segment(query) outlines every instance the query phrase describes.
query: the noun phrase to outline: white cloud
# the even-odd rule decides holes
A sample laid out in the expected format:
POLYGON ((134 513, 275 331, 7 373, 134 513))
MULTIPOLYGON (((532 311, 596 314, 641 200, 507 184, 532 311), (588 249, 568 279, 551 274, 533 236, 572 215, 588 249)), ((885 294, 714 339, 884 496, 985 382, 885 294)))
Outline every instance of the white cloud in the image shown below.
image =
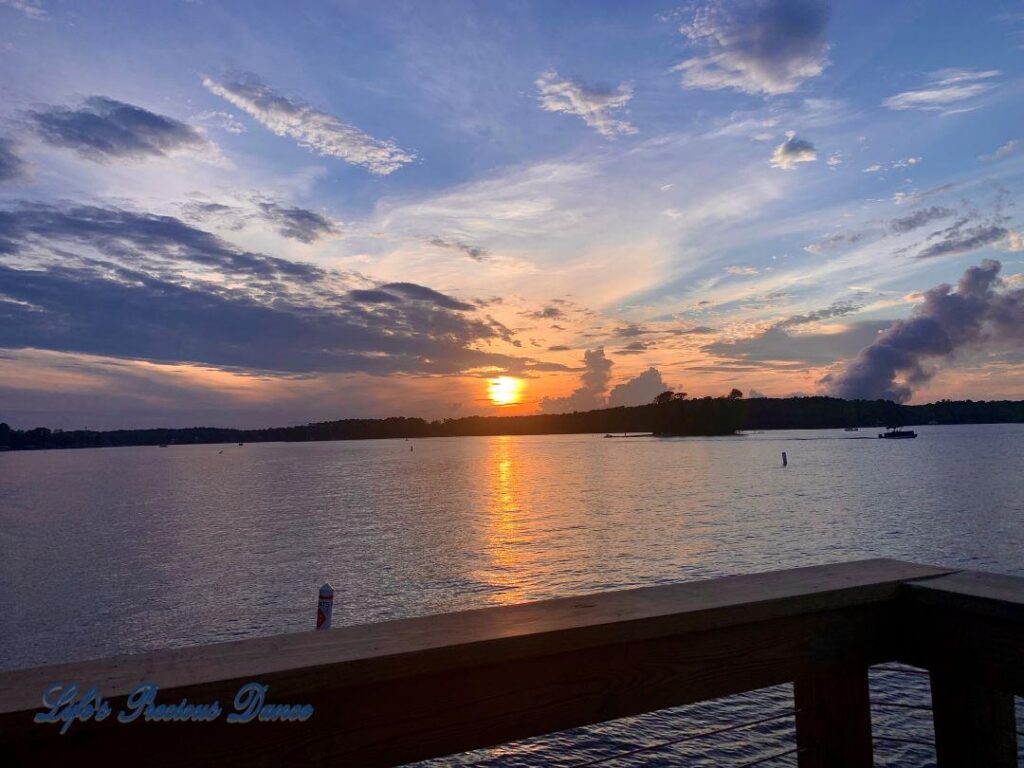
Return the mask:
POLYGON ((998 148, 991 154, 978 156, 980 161, 992 161, 999 160, 1019 152, 1022 147, 1021 140, 1015 139, 1006 142, 998 148))
POLYGON ((798 163, 811 162, 817 160, 817 150, 811 142, 796 137, 795 132, 790 131, 786 133, 786 140, 777 147, 773 153, 770 162, 771 166, 777 168, 785 170, 793 170, 798 163))
POLYGON ((706 54, 685 60, 673 69, 682 73, 683 87, 713 90, 731 88, 752 94, 773 95, 793 92, 806 80, 820 75, 828 64, 829 44, 825 36, 829 15, 828 3, 817 0, 743 0, 729 3, 716 0, 697 9, 689 23, 679 29, 692 43, 706 48, 706 54))
POLYGON ((885 99, 883 105, 894 110, 918 110, 939 111, 949 114, 973 109, 962 104, 990 90, 995 86, 988 81, 1002 74, 997 70, 988 70, 980 71, 961 69, 944 69, 930 73, 924 86, 920 89, 901 92, 885 99))
POLYGON ((887 170, 892 170, 912 167, 922 163, 923 157, 909 157, 892 161, 888 163, 876 163, 863 169, 862 172, 867 173, 875 173, 887 170))
POLYGON ((613 387, 610 392, 607 405, 611 407, 644 405, 652 402, 656 396, 670 389, 664 381, 660 372, 654 366, 634 378, 613 387))
POLYGON ((742 266, 734 265, 732 266, 728 266, 725 271, 729 274, 739 276, 755 276, 759 274, 759 270, 757 268, 750 266, 742 266))
POLYGON ((843 160, 842 152, 837 151, 830 155, 827 161, 827 165, 833 168, 842 164, 843 160))
POLYGON ((48 19, 48 14, 40 0, 0 0, 0 5, 4 5, 21 12, 29 18, 37 20, 44 20, 48 19))
POLYGON ((415 160, 416 155, 397 146, 393 141, 377 139, 332 115, 294 101, 276 93, 255 76, 247 75, 237 80, 223 84, 203 76, 203 85, 209 90, 247 113, 277 135, 293 137, 301 145, 321 155, 336 157, 350 163, 364 166, 373 174, 386 175, 415 160))
POLYGON ((535 82, 540 94, 540 104, 545 111, 566 113, 581 117, 585 123, 602 135, 610 138, 620 135, 637 133, 636 127, 626 121, 614 117, 610 114, 624 109, 633 96, 633 84, 625 81, 613 90, 607 90, 591 88, 580 82, 560 77, 555 71, 542 73, 535 82))
POLYGON ((232 113, 221 111, 207 111, 195 116, 194 120, 199 124, 220 129, 232 134, 240 134, 246 132, 246 128, 232 113))
POLYGON ((1024 251, 1024 232, 1018 231, 1011 231, 1007 234, 1006 238, 998 247, 1002 250, 1014 252, 1020 252, 1024 251))

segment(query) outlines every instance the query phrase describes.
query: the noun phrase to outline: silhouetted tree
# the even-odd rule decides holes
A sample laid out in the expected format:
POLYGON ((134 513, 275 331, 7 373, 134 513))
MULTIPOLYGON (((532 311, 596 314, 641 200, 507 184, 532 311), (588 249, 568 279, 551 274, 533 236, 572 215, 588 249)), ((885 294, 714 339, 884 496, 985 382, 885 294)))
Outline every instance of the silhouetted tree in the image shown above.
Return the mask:
POLYGON ((1024 423, 1024 401, 942 401, 926 405, 908 406, 882 400, 844 400, 827 397, 763 398, 721 397, 686 400, 686 393, 664 392, 651 404, 571 413, 524 416, 474 416, 429 422, 418 418, 350 419, 268 429, 240 430, 202 427, 179 429, 119 430, 104 432, 86 430, 54 431, 44 428, 17 430, 0 423, 0 450, 11 450, 247 442, 289 442, 447 436, 649 432, 665 435, 725 435, 741 430, 841 428, 852 425, 871 426, 941 424, 1024 423))
POLYGON ((743 395, 742 391, 734 387, 730 392, 727 397, 731 400, 742 399, 743 395))

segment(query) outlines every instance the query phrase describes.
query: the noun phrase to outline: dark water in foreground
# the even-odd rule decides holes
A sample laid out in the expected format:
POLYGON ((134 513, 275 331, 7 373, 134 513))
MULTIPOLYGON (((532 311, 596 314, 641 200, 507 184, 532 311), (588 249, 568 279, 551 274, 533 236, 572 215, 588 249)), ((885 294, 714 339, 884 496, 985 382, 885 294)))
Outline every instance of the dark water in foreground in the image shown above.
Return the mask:
MULTIPOLYGON (((587 435, 112 449, 0 454, 0 667, 10 668, 312 628, 316 587, 326 579, 338 587, 334 621, 338 625, 635 586, 878 556, 1024 575, 1024 426, 1018 425, 922 427, 915 441, 879 441, 873 431, 791 431, 708 439, 608 439, 587 435)), ((763 718, 791 707, 791 691, 785 687, 594 727, 467 756, 466 761, 521 765, 574 765, 740 720, 763 718)), ((614 761, 610 765, 670 764, 707 765, 739 764, 793 747, 791 717, 757 727, 614 761)), ((931 740, 929 714, 879 706, 874 713, 876 735, 931 740)), ((925 679, 894 673, 875 673, 873 684, 878 701, 927 701, 925 679)), ((931 749, 906 742, 878 740, 879 765, 929 765, 931 749)), ((792 756, 765 765, 795 765, 792 756)))

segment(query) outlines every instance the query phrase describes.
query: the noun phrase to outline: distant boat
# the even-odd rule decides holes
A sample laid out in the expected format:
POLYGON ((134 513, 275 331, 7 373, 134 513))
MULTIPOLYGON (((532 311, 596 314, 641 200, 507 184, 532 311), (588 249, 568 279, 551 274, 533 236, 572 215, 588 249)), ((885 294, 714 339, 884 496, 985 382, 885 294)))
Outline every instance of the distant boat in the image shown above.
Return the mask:
POLYGON ((166 448, 169 446, 166 444, 160 444, 159 447, 162 448, 166 448))
POLYGON ((239 442, 238 445, 239 446, 243 446, 244 444, 243 442, 239 442))
POLYGON ((859 431, 859 427, 847 427, 843 429, 845 430, 843 431, 850 432, 855 432, 859 431))
POLYGON ((887 432, 879 434, 878 437, 882 439, 909 439, 917 437, 916 432, 912 430, 902 430, 891 428, 887 432))

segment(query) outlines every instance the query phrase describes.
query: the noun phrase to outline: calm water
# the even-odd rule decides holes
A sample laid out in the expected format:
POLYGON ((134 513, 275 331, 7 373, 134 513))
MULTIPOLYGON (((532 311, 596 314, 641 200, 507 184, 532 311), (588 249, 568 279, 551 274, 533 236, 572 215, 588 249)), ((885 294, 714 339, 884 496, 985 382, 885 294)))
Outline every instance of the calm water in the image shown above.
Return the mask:
MULTIPOLYGON (((794 431, 708 439, 605 439, 589 435, 107 449, 0 454, 0 668, 10 668, 306 629, 314 622, 316 588, 327 579, 336 587, 335 626, 587 592, 878 556, 1024 575, 1024 425, 921 427, 915 441, 879 441, 874 432, 794 431), (780 467, 784 449, 791 465, 780 467)), ((715 702, 551 737, 465 758, 514 765, 570 764, 711 727, 737 716, 757 718, 791 705, 788 687, 731 699, 728 708, 715 702)), ((754 759, 791 745, 791 719, 752 730, 699 743, 617 762, 621 765, 668 763, 689 755, 697 766, 754 759)), ((930 750, 901 743, 878 743, 880 764, 927 765, 930 750)), ((877 710, 876 730, 930 739, 930 727, 877 710)), ((881 673, 874 680, 880 700, 904 695, 881 673)))

